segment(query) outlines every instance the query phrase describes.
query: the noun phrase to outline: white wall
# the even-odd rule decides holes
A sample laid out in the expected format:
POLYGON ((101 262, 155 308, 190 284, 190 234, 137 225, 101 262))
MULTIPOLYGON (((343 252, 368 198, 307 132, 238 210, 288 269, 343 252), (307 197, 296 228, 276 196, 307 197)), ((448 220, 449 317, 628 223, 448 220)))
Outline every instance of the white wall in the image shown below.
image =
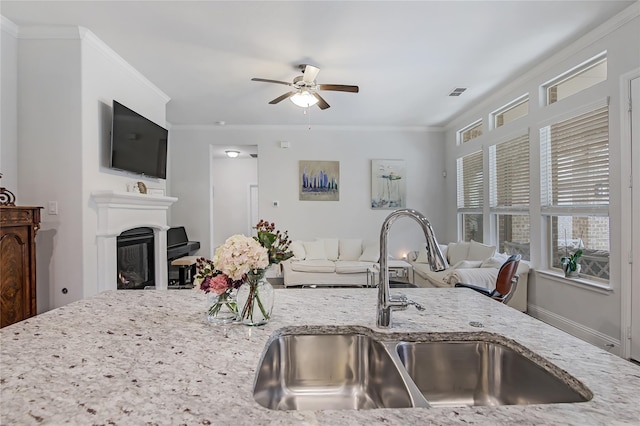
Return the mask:
MULTIPOLYGON (((528 297, 529 313, 597 345, 615 344, 613 351, 617 353, 622 338, 621 321, 621 285, 622 267, 627 268, 626 255, 621 249, 621 238, 625 226, 620 219, 623 215, 620 209, 622 195, 628 178, 621 175, 621 166, 630 153, 621 151, 621 116, 627 112, 621 106, 621 75, 640 67, 640 53, 637 42, 640 32, 639 8, 637 3, 616 18, 583 37, 503 88, 480 105, 466 112, 448 124, 446 138, 446 164, 449 175, 455 176, 455 158, 483 148, 529 128, 531 165, 531 227, 532 267, 539 270, 530 275, 528 297), (611 193, 610 201, 611 263, 610 291, 604 291, 540 273, 546 266, 545 254, 542 248, 545 230, 541 219, 540 204, 539 128, 566 114, 609 96, 610 132, 610 171, 611 193), (608 80, 549 106, 541 107, 539 86, 605 50, 608 58, 608 80), (479 118, 488 123, 490 113, 525 93, 530 97, 529 115, 490 132, 485 126, 482 136, 460 146, 456 146, 456 131, 479 118)), ((448 213, 447 235, 457 236, 455 178, 447 183, 446 209, 448 213)), ((487 219, 485 225, 485 240, 489 238, 487 219)), ((640 261, 637 251, 635 261, 640 261)))
MULTIPOLYGON (((209 174, 208 157, 209 145, 258 145, 259 214, 261 218, 275 222, 279 229, 288 230, 292 239, 312 239, 318 237, 360 238, 370 240, 378 240, 381 224, 391 211, 370 209, 371 159, 405 159, 407 167, 407 206, 419 210, 429 218, 438 236, 445 227, 446 220, 443 203, 444 193, 442 171, 444 153, 442 132, 422 129, 364 129, 324 127, 315 126, 310 130, 304 127, 281 128, 256 126, 252 127, 191 127, 174 126, 170 132, 171 138, 170 155, 172 159, 170 193, 180 199, 172 207, 172 225, 186 225, 191 239, 200 239, 202 246, 201 253, 210 253, 208 218, 210 214, 207 195, 209 174), (299 160, 331 160, 340 162, 340 202, 300 201, 298 197, 298 164, 299 160), (281 150, 279 141, 289 141, 290 148, 281 150), (273 207, 272 201, 280 201, 280 207, 273 207)), ((417 250, 424 238, 417 224, 409 219, 400 219, 392 228, 390 238, 390 254, 398 255, 410 250, 417 250)))
MULTIPOLYGON (((250 216, 249 211, 249 193, 251 184, 258 184, 258 160, 254 158, 212 158, 212 165, 213 203, 212 217, 215 224, 212 247, 216 247, 224 243, 227 238, 235 234, 249 235, 250 216)), ((202 253, 210 257, 213 253, 202 253)), ((189 230, 187 230, 189 236, 191 237, 189 230)))
MULTIPOLYGON (((97 293, 97 253, 96 245, 97 213, 90 199, 90 191, 108 189, 125 191, 126 183, 143 179, 107 169, 106 155, 108 148, 112 98, 118 99, 160 124, 165 124, 165 106, 168 98, 140 76, 89 32, 79 27, 39 28, 19 28, 18 47, 18 167, 20 204, 46 206, 48 201, 58 201, 58 215, 50 215, 44 210, 42 216, 42 226, 37 236, 37 293, 39 313, 97 293)), ((145 180, 148 187, 164 187, 164 181, 145 180)))
POLYGON ((1 54, 0 63, 0 151, 0 171, 3 175, 0 185, 16 195, 18 184, 18 172, 17 165, 18 161, 17 146, 17 58, 17 26, 7 19, 0 17, 0 39, 1 45, 0 50, 1 54))

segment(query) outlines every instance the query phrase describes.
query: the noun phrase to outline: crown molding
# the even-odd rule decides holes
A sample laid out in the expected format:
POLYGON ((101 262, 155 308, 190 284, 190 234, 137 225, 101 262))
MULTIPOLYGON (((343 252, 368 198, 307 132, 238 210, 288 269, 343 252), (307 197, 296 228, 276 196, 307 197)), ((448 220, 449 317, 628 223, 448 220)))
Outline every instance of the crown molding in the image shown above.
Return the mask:
POLYGON ((306 124, 302 125, 228 125, 221 126, 216 124, 171 124, 171 130, 214 130, 218 131, 231 130, 258 130, 275 131, 273 130, 286 131, 314 130, 321 131, 375 131, 398 132, 442 132, 446 128, 438 126, 372 126, 360 125, 356 126, 350 125, 312 125, 310 130, 306 124))
POLYGON ((0 15, 0 30, 6 32, 15 38, 18 38, 18 33, 19 27, 14 23, 10 20, 0 15))

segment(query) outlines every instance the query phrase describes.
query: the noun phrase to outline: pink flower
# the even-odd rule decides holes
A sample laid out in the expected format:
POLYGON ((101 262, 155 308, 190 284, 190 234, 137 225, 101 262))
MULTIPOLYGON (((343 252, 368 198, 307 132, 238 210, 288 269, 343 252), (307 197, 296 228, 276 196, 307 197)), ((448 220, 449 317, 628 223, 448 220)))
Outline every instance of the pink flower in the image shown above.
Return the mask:
POLYGON ((209 286, 210 290, 219 295, 231 288, 231 284, 228 276, 224 274, 220 274, 210 279, 210 284, 209 286))

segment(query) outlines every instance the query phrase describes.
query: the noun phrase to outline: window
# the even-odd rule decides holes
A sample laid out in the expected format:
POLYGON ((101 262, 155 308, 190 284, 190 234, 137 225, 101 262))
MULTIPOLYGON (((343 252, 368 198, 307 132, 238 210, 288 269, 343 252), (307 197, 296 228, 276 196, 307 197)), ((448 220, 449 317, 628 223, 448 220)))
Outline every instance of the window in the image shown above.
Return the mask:
POLYGON ((581 275, 605 280, 609 279, 609 158, 608 105, 602 105, 590 111, 540 129, 541 153, 541 180, 542 210, 547 220, 550 260, 551 267, 560 268, 560 259, 578 249, 584 250, 580 263, 582 267, 581 275))
POLYGON ((528 94, 522 97, 517 99, 505 106, 491 113, 491 115, 493 122, 493 128, 498 128, 512 122, 517 119, 527 115, 529 111, 529 101, 528 94))
POLYGON ((483 158, 482 151, 479 151, 457 159, 457 196, 458 212, 462 221, 462 239, 465 241, 475 240, 481 242, 483 241, 483 158))
POLYGON ((607 79, 607 64, 606 51, 551 81, 543 86, 546 92, 546 96, 547 106, 556 102, 588 88, 607 79))
POLYGON ((521 254, 524 260, 530 260, 530 247, 529 198, 530 188, 529 165, 529 139, 528 133, 497 145, 493 145, 489 148, 490 192, 490 209, 496 220, 497 239, 499 251, 511 254, 521 254))
POLYGON ((458 131, 458 144, 465 143, 469 141, 482 135, 482 120, 477 120, 479 121, 473 123, 466 127, 458 131))

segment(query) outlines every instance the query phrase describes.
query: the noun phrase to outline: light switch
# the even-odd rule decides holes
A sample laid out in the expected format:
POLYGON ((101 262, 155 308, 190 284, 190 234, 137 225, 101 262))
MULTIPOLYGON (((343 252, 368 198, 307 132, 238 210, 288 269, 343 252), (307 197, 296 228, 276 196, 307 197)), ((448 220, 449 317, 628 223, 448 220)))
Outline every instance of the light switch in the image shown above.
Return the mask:
POLYGON ((58 205, 57 201, 49 201, 48 204, 48 208, 47 210, 48 214, 53 215, 58 215, 58 205))

